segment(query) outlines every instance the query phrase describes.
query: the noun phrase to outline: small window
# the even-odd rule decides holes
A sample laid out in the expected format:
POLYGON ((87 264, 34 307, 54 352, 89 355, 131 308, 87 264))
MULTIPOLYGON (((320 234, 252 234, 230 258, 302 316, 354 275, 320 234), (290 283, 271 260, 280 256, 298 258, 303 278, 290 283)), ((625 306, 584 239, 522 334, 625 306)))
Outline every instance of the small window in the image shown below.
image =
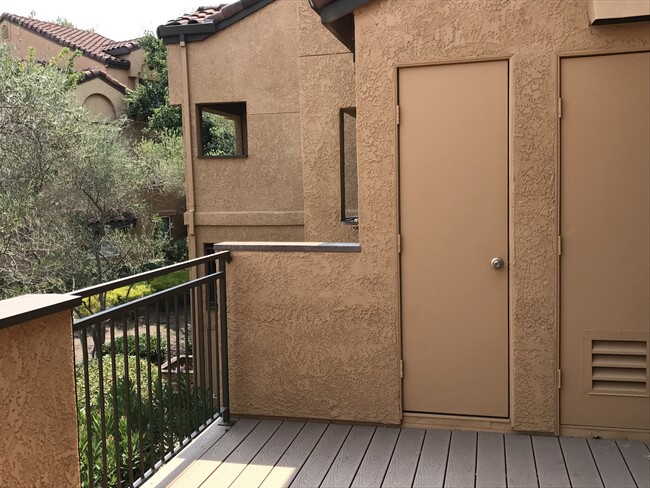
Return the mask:
POLYGON ((201 157, 242 157, 247 155, 246 102, 237 102, 235 103, 222 103, 198 105, 198 115, 201 122, 200 140, 199 144, 201 157))
POLYGON ((346 108, 340 110, 340 137, 341 183, 341 216, 343 221, 347 223, 354 224, 358 224, 358 188, 357 165, 356 138, 356 108, 346 108))

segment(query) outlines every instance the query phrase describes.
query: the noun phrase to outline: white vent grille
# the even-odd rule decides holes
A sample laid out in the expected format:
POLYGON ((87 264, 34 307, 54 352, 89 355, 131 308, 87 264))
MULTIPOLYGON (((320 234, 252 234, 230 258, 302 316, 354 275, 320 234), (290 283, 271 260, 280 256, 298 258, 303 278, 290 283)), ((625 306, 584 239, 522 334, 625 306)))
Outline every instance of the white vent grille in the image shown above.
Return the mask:
POLYGON ((637 340, 591 340, 591 386, 590 391, 593 393, 646 396, 648 392, 648 346, 647 341, 637 340))

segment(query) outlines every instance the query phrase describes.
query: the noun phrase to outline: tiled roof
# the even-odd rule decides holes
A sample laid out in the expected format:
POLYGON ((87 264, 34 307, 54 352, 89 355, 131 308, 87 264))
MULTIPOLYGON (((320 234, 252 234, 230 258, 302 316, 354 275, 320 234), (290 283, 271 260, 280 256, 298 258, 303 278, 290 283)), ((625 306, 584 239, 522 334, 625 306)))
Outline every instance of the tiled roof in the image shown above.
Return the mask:
POLYGON ((164 26, 175 26, 192 24, 217 23, 232 17, 241 11, 259 2, 261 0, 240 0, 229 4, 220 4, 212 6, 199 7, 197 11, 186 14, 176 19, 168 21, 164 26))
POLYGON ((80 51, 87 56, 108 65, 128 67, 130 61, 114 56, 111 52, 124 47, 127 52, 139 47, 138 40, 121 41, 117 42, 94 32, 60 25, 55 23, 42 21, 8 13, 3 13, 0 17, 0 22, 7 20, 55 42, 65 47, 80 51))
POLYGON ((96 67, 86 68, 87 69, 82 70, 83 77, 79 82, 79 84, 86 82, 95 78, 99 78, 101 79, 122 93, 127 93, 127 87, 118 80, 108 74, 100 69, 96 67))
POLYGON ((222 3, 212 6, 200 7, 195 11, 171 20, 157 28, 158 37, 163 39, 167 43, 179 43, 181 37, 188 42, 203 40, 218 31, 223 29, 273 2, 275 0, 238 0, 229 4, 222 3))

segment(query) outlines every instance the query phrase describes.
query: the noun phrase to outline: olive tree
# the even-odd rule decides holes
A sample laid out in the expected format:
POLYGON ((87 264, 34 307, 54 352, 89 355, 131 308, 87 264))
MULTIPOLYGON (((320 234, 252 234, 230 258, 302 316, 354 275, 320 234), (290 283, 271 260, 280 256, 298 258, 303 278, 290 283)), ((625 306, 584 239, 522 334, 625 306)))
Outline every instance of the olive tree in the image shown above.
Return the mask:
MULTIPOLYGON (((163 241, 158 235, 146 198, 152 184, 152 174, 147 158, 140 157, 124 134, 122 122, 103 123, 93 120, 74 98, 75 75, 56 60, 48 64, 40 63, 31 56, 22 62, 7 47, 0 45, 0 298, 31 292, 65 292, 139 271, 145 264, 158 262, 163 241)), ((165 178, 165 170, 155 172, 155 179, 165 178)))

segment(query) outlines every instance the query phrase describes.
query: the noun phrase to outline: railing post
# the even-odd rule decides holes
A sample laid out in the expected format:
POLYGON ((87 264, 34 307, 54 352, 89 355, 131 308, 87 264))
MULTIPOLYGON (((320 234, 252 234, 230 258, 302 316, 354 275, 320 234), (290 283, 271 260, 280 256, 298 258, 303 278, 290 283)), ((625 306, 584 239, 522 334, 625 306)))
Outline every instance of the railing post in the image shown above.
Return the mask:
POLYGON ((219 256, 218 271, 223 273, 219 278, 219 304, 221 351, 221 374, 223 409, 221 425, 231 425, 229 399, 229 370, 228 366, 227 311, 226 278, 226 260, 231 260, 229 256, 219 256))

